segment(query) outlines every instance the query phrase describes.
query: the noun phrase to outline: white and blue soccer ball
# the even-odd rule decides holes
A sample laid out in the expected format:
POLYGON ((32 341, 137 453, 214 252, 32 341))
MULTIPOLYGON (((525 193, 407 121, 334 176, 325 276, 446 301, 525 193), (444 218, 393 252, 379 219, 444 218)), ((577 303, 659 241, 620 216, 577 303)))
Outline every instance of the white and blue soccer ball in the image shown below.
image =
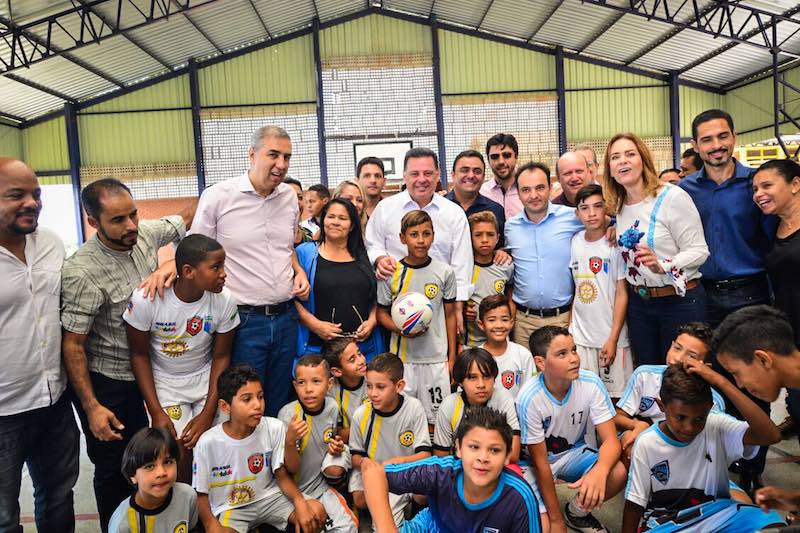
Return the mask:
POLYGON ((433 317, 433 308, 431 302, 425 295, 415 292, 411 292, 403 295, 394 301, 391 310, 391 316, 394 323, 404 334, 413 334, 427 329, 433 317))

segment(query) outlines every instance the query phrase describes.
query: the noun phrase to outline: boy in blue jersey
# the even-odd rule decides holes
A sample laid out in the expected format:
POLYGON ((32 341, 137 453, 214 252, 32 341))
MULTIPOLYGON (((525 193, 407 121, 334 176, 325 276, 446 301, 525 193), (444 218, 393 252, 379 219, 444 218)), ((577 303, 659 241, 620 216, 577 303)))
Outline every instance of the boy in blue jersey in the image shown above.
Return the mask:
POLYGON ((766 513, 757 507, 730 500, 728 465, 737 460, 755 456, 759 446, 772 444, 780 441, 780 432, 763 411, 730 382, 701 361, 689 358, 680 365, 672 365, 664 373, 658 402, 666 418, 644 431, 634 443, 623 516, 623 533, 634 533, 640 530, 640 522, 644 519, 641 530, 663 533, 677 531, 752 532, 784 523, 777 513, 766 513), (744 423, 722 413, 711 412, 711 384, 728 397, 745 418, 744 423))
POLYGON ((604 532, 608 530, 590 513, 623 489, 628 472, 619 460, 621 449, 614 425, 614 408, 604 384, 596 374, 579 368, 581 363, 574 339, 566 328, 555 326, 545 326, 531 333, 529 345, 540 374, 527 382, 516 399, 521 429, 521 444, 527 446, 531 459, 530 466, 522 469, 528 482, 537 487, 546 508, 551 531, 565 533, 567 524, 573 530, 584 532, 604 532), (569 488, 578 488, 576 496, 566 505, 562 514, 555 489, 555 478, 570 482, 569 488), (602 443, 598 450, 591 449, 584 440, 589 422, 593 424, 602 443))
POLYGON ((402 533, 433 532, 452 533, 487 532, 532 533, 541 531, 538 506, 531 487, 519 476, 505 467, 509 462, 512 437, 512 431, 503 414, 484 406, 475 406, 465 415, 457 430, 456 441, 456 456, 433 458, 411 463, 382 466, 368 458, 363 461, 362 466, 367 503, 377 530, 383 533, 394 533, 398 531, 389 505, 388 493, 412 493, 427 495, 429 507, 402 526, 402 533))

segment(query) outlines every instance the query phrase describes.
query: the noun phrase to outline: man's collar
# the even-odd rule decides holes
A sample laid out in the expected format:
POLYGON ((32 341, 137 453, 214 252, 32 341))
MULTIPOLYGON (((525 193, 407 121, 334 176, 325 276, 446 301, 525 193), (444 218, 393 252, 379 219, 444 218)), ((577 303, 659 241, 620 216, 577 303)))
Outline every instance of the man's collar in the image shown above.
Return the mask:
POLYGON ((246 171, 243 175, 239 177, 238 184, 238 190, 241 192, 256 192, 254 187, 249 177, 249 171, 246 171))
MULTIPOLYGON (((739 162, 736 158, 732 158, 734 165, 734 172, 730 179, 749 179, 753 171, 753 169, 739 162)), ((713 181, 707 174, 705 164, 702 168, 688 177, 696 176, 696 180, 706 180, 713 181)))
POLYGON ((543 222, 553 214, 557 206, 548 200, 548 204, 547 211, 545 215, 542 219, 537 222, 535 222, 530 219, 526 210, 523 205, 522 216, 523 220, 531 224, 539 225, 543 222))
POLYGON ((410 195, 407 190, 400 192, 400 194, 404 195, 403 202, 403 206, 407 206, 412 203, 418 209, 424 209, 431 205, 438 207, 437 202, 441 201, 445 201, 445 199, 436 193, 434 192, 432 198, 430 202, 424 206, 420 206, 410 195))

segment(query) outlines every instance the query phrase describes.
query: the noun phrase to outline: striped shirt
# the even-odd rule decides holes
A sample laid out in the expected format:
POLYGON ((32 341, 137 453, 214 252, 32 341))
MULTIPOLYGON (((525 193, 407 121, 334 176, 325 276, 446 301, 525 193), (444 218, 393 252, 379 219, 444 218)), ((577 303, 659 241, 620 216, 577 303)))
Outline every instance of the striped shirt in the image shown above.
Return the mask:
MULTIPOLYGON (((462 390, 451 394, 445 398, 438 409, 436 423, 434 429, 434 449, 442 451, 451 451, 455 443, 456 431, 466 411, 470 406, 467 401, 466 395, 462 390)), ((507 421, 511 428, 514 435, 520 435, 520 428, 513 397, 504 389, 496 387, 486 405, 491 408, 505 415, 507 421)))
MULTIPOLYGON (((476 314, 481 301, 488 296, 498 294, 505 294, 507 288, 512 281, 514 269, 513 263, 505 265, 498 265, 493 263, 485 264, 475 263, 471 280, 474 289, 469 301, 474 303, 476 314)), ((477 325, 476 321, 466 321, 465 344, 474 347, 478 346, 486 340, 486 335, 477 325)))
POLYGON ((367 456, 379 463, 395 457, 408 456, 425 451, 431 452, 431 448, 426 415, 421 403, 415 398, 400 394, 398 406, 391 412, 385 413, 373 409, 371 404, 362 405, 355 413, 349 439, 349 446, 353 455, 367 456))

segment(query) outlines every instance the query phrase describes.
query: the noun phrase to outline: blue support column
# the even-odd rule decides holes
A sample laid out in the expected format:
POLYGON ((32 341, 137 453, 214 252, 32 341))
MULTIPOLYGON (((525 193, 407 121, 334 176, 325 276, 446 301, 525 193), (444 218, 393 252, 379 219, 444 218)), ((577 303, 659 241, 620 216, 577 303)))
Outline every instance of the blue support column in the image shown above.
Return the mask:
POLYGON ((440 169, 440 180, 445 190, 447 189, 447 167, 444 128, 443 108, 440 65, 440 55, 438 33, 438 26, 436 17, 432 16, 430 20, 432 44, 432 63, 433 83, 438 154, 440 169))
POLYGON ((681 140, 679 83, 677 71, 670 71, 669 78, 669 100, 670 122, 670 131, 672 146, 673 160, 675 168, 680 168, 681 151, 680 146, 681 140))
POLYGON ((69 162, 69 169, 74 201, 74 214, 78 231, 77 240, 78 246, 84 242, 84 227, 80 199, 81 186, 80 185, 80 166, 81 166, 76 104, 68 102, 64 104, 64 111, 66 130, 67 149, 69 162))
POLYGON ((325 121, 323 91, 322 69, 320 47, 320 24, 319 19, 315 19, 313 23, 313 34, 312 32, 314 61, 316 72, 316 102, 317 125, 319 152, 320 180, 323 185, 328 186, 327 153, 325 139, 325 121))
POLYGON ((206 186, 202 140, 201 120, 200 113, 201 108, 199 91, 198 74, 198 66, 195 60, 191 58, 188 64, 188 73, 192 123, 194 149, 197 180, 198 196, 205 190, 206 186))
POLYGON ((557 46, 555 50, 555 71, 558 114, 558 132, 559 156, 567 151, 566 111, 566 98, 564 67, 564 52, 562 46, 557 46))

